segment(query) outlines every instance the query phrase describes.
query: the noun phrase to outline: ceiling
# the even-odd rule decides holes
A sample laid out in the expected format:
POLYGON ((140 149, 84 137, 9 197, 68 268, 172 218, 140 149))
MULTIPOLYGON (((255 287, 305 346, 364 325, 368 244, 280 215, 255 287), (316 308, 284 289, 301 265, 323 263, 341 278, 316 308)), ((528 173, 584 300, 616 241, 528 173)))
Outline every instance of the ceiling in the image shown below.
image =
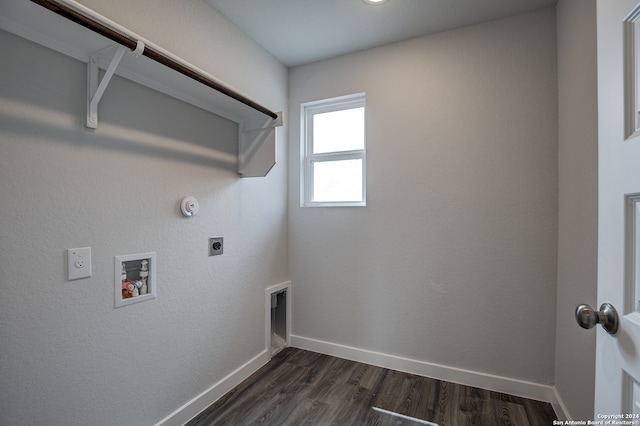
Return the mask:
POLYGON ((206 1, 287 66, 295 66, 390 43, 510 16, 555 5, 558 0, 389 0, 381 4, 368 4, 361 0, 208 0, 206 1))

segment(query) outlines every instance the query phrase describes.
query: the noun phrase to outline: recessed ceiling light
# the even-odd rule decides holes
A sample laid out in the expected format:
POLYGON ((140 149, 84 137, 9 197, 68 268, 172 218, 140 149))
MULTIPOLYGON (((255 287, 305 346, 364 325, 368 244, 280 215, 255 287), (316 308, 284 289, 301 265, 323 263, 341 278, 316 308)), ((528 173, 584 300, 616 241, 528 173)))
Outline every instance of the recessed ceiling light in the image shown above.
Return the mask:
POLYGON ((370 4, 380 4, 385 2, 388 0, 363 0, 365 3, 370 4))

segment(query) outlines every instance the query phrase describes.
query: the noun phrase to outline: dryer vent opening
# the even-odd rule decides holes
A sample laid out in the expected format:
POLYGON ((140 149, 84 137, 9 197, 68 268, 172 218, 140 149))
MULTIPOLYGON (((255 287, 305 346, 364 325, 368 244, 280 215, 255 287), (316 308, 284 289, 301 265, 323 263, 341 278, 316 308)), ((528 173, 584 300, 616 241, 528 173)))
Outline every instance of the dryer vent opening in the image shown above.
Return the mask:
POLYGON ((282 290, 271 294, 271 325, 270 348, 271 356, 283 349, 287 346, 287 290, 282 290))

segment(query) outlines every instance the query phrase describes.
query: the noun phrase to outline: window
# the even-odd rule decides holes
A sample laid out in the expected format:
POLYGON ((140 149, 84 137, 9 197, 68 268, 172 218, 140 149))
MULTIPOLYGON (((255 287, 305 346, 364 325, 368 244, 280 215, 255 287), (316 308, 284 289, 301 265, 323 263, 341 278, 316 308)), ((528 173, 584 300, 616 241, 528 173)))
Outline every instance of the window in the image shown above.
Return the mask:
POLYGON ((625 74, 625 138, 630 138, 636 136, 640 133, 640 7, 637 6, 624 20, 625 33, 624 31, 625 54, 624 56, 625 74))
POLYGON ((304 146, 304 167, 302 183, 303 206, 366 206, 365 165, 365 94, 349 96, 302 104, 302 138, 304 146))

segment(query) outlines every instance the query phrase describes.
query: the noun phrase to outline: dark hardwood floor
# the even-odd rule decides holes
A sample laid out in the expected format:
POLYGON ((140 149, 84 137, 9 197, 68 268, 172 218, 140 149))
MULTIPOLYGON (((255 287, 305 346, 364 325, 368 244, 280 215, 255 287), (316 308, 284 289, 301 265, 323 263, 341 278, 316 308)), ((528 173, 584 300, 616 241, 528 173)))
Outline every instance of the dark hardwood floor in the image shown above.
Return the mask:
POLYGON ((557 417, 550 404, 377 367, 294 348, 286 348, 263 367, 187 424, 189 426, 230 425, 380 425, 429 425, 434 423, 441 426, 482 425, 550 426, 557 417))

